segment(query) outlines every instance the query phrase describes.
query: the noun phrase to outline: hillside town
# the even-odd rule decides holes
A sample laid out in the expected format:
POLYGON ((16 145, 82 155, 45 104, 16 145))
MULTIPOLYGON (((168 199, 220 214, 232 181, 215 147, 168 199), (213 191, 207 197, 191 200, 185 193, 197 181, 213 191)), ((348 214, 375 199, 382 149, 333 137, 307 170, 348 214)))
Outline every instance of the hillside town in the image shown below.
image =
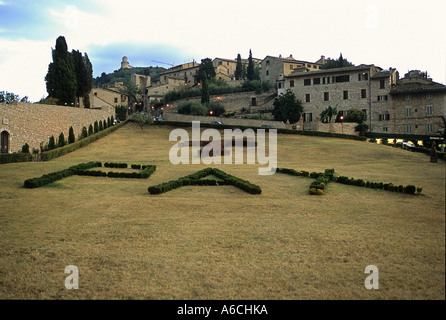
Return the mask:
MULTIPOLYGON (((253 59, 260 72, 260 81, 272 83, 273 93, 277 96, 291 90, 302 103, 304 110, 302 121, 304 130, 317 130, 321 112, 329 106, 337 108, 338 113, 337 117, 346 117, 351 108, 361 109, 366 115, 369 135, 378 137, 389 136, 405 138, 422 138, 430 136, 441 135, 445 132, 442 117, 446 117, 446 86, 431 79, 426 71, 412 70, 401 76, 397 69, 390 67, 385 69, 371 64, 364 64, 340 68, 323 69, 326 59, 323 55, 317 61, 304 61, 295 59, 293 55, 276 57, 267 55, 264 59, 253 59)), ((152 101, 161 100, 168 91, 180 90, 186 86, 191 87, 199 85, 195 80, 199 69, 199 63, 194 61, 174 66, 160 73, 160 78, 152 82, 150 76, 133 74, 131 80, 141 91, 144 108, 148 110, 152 101)), ((212 60, 217 78, 232 86, 240 85, 240 80, 236 80, 235 73, 237 61, 233 59, 216 58, 212 60)), ((126 104, 128 97, 118 92, 119 82, 104 88, 93 88, 92 96, 102 99, 102 103, 117 104, 126 104)), ((249 103, 250 111, 273 109, 273 98, 259 106, 259 96, 253 93, 249 103)), ((122 57, 121 68, 132 69, 127 57, 122 57)), ((242 103, 230 111, 240 111, 247 103, 242 103)), ((212 98, 224 104, 225 95, 212 98)), ((245 58, 244 65, 248 63, 245 58)))

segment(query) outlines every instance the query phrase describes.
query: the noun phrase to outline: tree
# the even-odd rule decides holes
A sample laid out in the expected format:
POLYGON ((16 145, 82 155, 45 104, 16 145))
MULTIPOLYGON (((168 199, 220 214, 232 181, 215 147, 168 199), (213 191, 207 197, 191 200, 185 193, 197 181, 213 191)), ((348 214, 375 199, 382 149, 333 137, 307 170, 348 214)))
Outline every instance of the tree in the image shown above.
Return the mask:
POLYGON ((325 63, 322 67, 322 69, 323 69, 342 68, 352 66, 354 66, 354 64, 343 58, 342 53, 341 53, 339 58, 337 59, 327 59, 325 63))
POLYGON ((203 82, 204 77, 208 80, 212 78, 215 78, 216 74, 214 66, 211 59, 210 58, 206 58, 201 60, 201 64, 200 64, 196 78, 196 82, 199 83, 203 82))
POLYGON ((147 114, 135 113, 130 116, 130 121, 133 121, 138 123, 139 124, 142 131, 145 124, 149 124, 153 123, 153 118, 149 115, 147 114))
POLYGON ((70 144, 75 142, 75 138, 74 131, 72 126, 70 126, 69 131, 68 143, 70 144))
POLYGON ((251 49, 250 49, 248 61, 247 74, 247 80, 255 80, 255 75, 254 62, 253 62, 251 49))
POLYGON ((58 139, 58 147, 63 147, 66 143, 63 132, 61 132, 58 139))
POLYGON ((86 77, 84 85, 84 89, 85 89, 83 97, 83 101, 84 105, 86 108, 90 108, 90 101, 89 94, 91 91, 93 84, 93 68, 88 56, 85 52, 83 59, 85 65, 86 71, 86 77))
POLYGON ((275 99, 273 104, 274 108, 272 112, 275 120, 281 121, 286 123, 288 119, 290 123, 294 123, 298 122, 301 116, 303 109, 301 101, 297 100, 293 92, 289 89, 287 89, 286 93, 280 95, 275 99))
POLYGON ((201 90, 201 103, 204 104, 208 105, 210 100, 210 97, 208 83, 208 79, 206 73, 204 73, 203 76, 201 90))
POLYGON ((51 150, 56 148, 56 145, 54 136, 52 136, 49 138, 48 149, 49 150, 51 150))
POLYGON ((77 79, 72 55, 68 52, 68 48, 64 36, 59 36, 56 41, 55 49, 52 49, 52 54, 53 62, 49 64, 47 74, 45 77, 47 91, 50 97, 58 99, 58 104, 63 105, 70 105, 75 103, 77 86, 77 79))
POLYGON ((234 75, 236 80, 238 80, 242 79, 243 73, 243 67, 241 59, 241 55, 239 53, 237 56, 237 61, 235 73, 234 75))
POLYGON ((89 135, 93 134, 93 128, 92 124, 90 124, 88 130, 88 135, 91 136, 89 135))
POLYGON ((320 113, 320 116, 321 122, 326 123, 330 123, 332 120, 334 116, 335 118, 338 112, 337 109, 337 107, 332 107, 330 106, 326 108, 320 113))
POLYGON ((137 85, 129 81, 124 81, 123 86, 123 87, 119 89, 120 92, 127 95, 128 97, 128 107, 133 106, 134 103, 138 101, 138 98, 142 93, 137 85))
POLYGON ((351 108, 350 110, 349 108, 347 115, 344 119, 345 122, 355 122, 359 124, 362 123, 367 120, 367 115, 363 111, 356 108, 351 108))

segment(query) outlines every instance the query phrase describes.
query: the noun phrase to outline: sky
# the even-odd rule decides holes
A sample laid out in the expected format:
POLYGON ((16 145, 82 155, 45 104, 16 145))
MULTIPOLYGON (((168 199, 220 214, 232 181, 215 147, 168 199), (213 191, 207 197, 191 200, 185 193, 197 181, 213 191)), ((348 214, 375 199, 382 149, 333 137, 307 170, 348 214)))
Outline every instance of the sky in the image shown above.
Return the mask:
POLYGON ((92 63, 94 77, 119 69, 122 57, 127 55, 130 65, 137 67, 158 66, 169 68, 169 64, 180 64, 194 60, 198 62, 205 58, 224 58, 235 59, 238 54, 247 59, 251 49, 254 58, 263 59, 268 55, 288 57, 291 53, 295 59, 314 62, 322 56, 335 59, 342 53, 343 57, 355 64, 373 64, 384 69, 397 68, 401 77, 410 70, 426 71, 434 81, 445 84, 446 70, 446 18, 446 0, 415 1, 411 0, 335 0, 283 0, 278 2, 258 0, 187 0, 140 1, 88 0, 71 1, 59 0, 0 0, 0 91, 9 91, 35 102, 47 96, 44 78, 52 61, 51 52, 58 36, 65 36, 69 50, 77 50, 88 55, 92 63))

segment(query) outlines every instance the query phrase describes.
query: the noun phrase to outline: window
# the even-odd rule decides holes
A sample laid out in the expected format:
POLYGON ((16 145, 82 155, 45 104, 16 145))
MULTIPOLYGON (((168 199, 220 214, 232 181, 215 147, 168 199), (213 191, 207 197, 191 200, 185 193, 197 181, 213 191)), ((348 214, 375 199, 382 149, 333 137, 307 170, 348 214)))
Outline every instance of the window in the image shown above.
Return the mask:
POLYGON ((364 81, 368 80, 368 73, 365 72, 363 73, 358 74, 358 81, 364 81))
POLYGON ((426 95, 426 99, 432 99, 432 93, 427 93, 426 95))
POLYGON ((340 83, 345 82, 349 82, 350 80, 350 76, 348 75, 343 75, 341 76, 337 76, 335 77, 335 81, 333 82, 340 83))
POLYGON ((290 70, 293 70, 294 68, 294 66, 292 65, 290 65, 290 70))
POLYGON ((278 84, 278 88, 281 89, 282 87, 282 83, 279 82, 278 84))
POLYGON ((257 105, 256 102, 256 98, 252 98, 251 100, 251 104, 252 106, 256 106, 257 105))
POLYGON ((304 79, 304 86, 312 85, 311 84, 311 79, 304 79))
POLYGON ((380 80, 380 89, 385 89, 385 80, 380 80))
POLYGON ((412 125, 406 125, 406 132, 407 134, 411 134, 412 132, 412 125))
POLYGON ((114 98, 114 103, 118 103, 118 98, 114 98))
POLYGON ((343 92, 343 99, 346 100, 348 99, 348 91, 346 90, 344 91, 343 92))
POLYGON ((432 116, 433 114, 433 107, 432 105, 428 105, 427 107, 426 105, 426 116, 432 116))
POLYGON ((324 101, 329 101, 329 92, 324 92, 324 101))
POLYGON ((426 132, 429 133, 433 133, 433 125, 432 123, 428 123, 426 126, 426 132))
POLYGON ((367 93, 366 89, 361 89, 361 98, 366 98, 367 96, 366 91, 367 93))
POLYGON ((406 107, 406 117, 412 117, 412 111, 411 107, 406 107))
POLYGON ((97 96, 97 92, 94 92, 94 95, 97 96))
POLYGON ((379 121, 389 121, 390 119, 390 115, 387 111, 383 114, 380 114, 379 117, 379 121))
POLYGON ((410 101, 411 99, 412 98, 410 94, 407 94, 405 98, 406 101, 410 101))
POLYGON ((311 122, 312 120, 312 113, 305 113, 304 112, 303 117, 304 122, 311 122))
POLYGON ((266 66, 269 66, 270 64, 270 60, 267 60, 266 62, 266 66))
POLYGON ((294 80, 290 80, 290 87, 294 87, 294 80))
POLYGON ((330 77, 323 77, 322 79, 322 83, 325 84, 329 84, 330 82, 330 77))
POLYGON ((266 70, 266 76, 270 75, 269 74, 269 70, 266 70))
POLYGON ((382 95, 377 97, 377 101, 387 101, 388 100, 388 96, 386 95, 382 95))
POLYGON ((313 85, 318 85, 322 82, 320 80, 322 79, 318 78, 314 78, 313 81, 313 85))
POLYGON ((305 96, 306 102, 310 102, 310 94, 306 94, 305 96))
POLYGON ((383 132, 388 132, 388 128, 387 127, 383 127, 383 132))

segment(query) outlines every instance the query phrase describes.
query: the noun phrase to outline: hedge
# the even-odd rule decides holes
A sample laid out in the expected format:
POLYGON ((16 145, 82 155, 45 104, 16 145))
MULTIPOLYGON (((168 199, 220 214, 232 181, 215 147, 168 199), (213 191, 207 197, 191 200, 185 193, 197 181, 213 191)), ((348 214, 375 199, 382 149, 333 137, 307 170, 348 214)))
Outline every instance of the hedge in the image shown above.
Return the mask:
POLYGON ((249 193, 254 194, 261 194, 261 189, 259 186, 252 184, 248 181, 239 178, 226 173, 218 169, 214 168, 206 168, 190 175, 182 177, 176 180, 173 180, 156 185, 148 187, 148 192, 151 194, 158 194, 166 192, 183 186, 194 185, 232 185, 237 187, 249 193), (205 179, 199 180, 209 175, 214 175, 220 180, 210 179, 205 179))
POLYGON ((41 153, 41 157, 42 161, 48 161, 66 154, 76 150, 89 144, 103 137, 116 130, 122 126, 127 123, 128 120, 125 121, 98 132, 90 136, 67 145, 62 147, 56 148, 52 150, 43 152, 41 153))
POLYGON ((24 187, 29 188, 37 188, 64 178, 69 176, 76 175, 84 176, 107 177, 132 178, 144 179, 149 177, 156 169, 156 166, 150 165, 139 166, 142 170, 139 172, 130 172, 132 173, 124 172, 105 172, 97 170, 87 170, 96 167, 102 167, 102 162, 89 162, 87 163, 83 163, 73 166, 61 171, 46 174, 38 178, 33 178, 25 180, 24 187))
POLYGON ((83 163, 68 168, 60 171, 49 173, 37 178, 33 178, 25 180, 24 187, 29 188, 37 188, 54 182, 73 175, 83 172, 88 169, 95 167, 100 167, 102 163, 98 162, 89 162, 87 163, 83 163))
POLYGON ((1 164, 10 163, 24 162, 28 162, 32 161, 32 155, 29 153, 3 153, 5 154, 0 154, 0 162, 1 164))
POLYGON ((364 187, 372 189, 379 189, 387 191, 399 192, 409 194, 421 193, 423 188, 413 185, 395 185, 391 183, 377 182, 366 181, 362 179, 358 179, 350 178, 346 176, 337 176, 334 169, 326 169, 324 173, 311 172, 309 175, 307 171, 297 171, 293 169, 281 168, 277 168, 275 172, 299 176, 308 176, 317 180, 310 184, 309 190, 310 194, 323 194, 323 191, 326 185, 331 181, 343 184, 364 187))

